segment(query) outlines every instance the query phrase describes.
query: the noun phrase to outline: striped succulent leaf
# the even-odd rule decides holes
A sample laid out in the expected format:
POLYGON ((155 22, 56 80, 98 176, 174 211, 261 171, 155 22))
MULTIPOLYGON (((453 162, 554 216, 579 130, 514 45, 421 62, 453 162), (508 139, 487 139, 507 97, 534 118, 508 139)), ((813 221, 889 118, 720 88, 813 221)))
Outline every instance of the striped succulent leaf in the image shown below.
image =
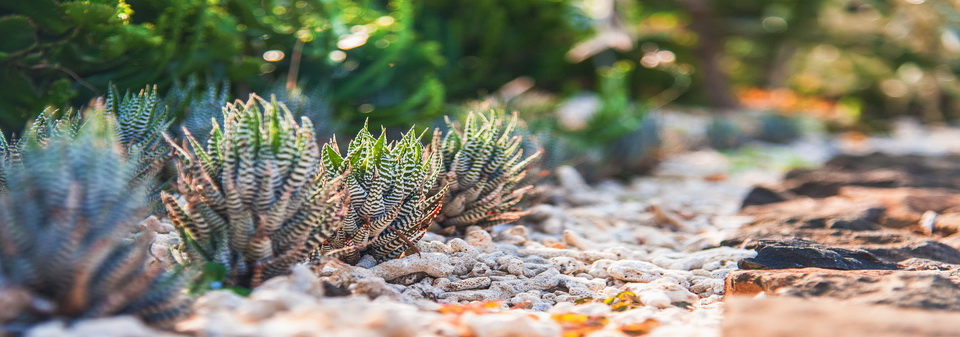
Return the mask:
POLYGON ((132 314, 152 324, 167 325, 187 311, 189 304, 183 293, 182 278, 165 271, 158 265, 148 264, 153 233, 144 233, 130 241, 130 232, 143 218, 143 185, 130 186, 129 182, 135 171, 134 166, 122 160, 115 147, 109 127, 86 125, 77 137, 52 137, 43 148, 36 143, 25 145, 20 164, 8 169, 8 192, 0 196, 0 297, 4 305, 0 319, 0 335, 16 334, 38 323, 51 319, 72 319, 132 314))
POLYGON ((163 194, 163 201, 174 224, 180 231, 185 243, 183 250, 191 263, 214 263, 224 266, 228 272, 222 284, 231 287, 255 287, 268 278, 287 273, 294 264, 305 262, 321 243, 331 237, 344 212, 343 196, 339 178, 322 179, 319 150, 310 121, 303 117, 299 126, 284 105, 253 96, 247 101, 228 104, 224 109, 224 125, 215 122, 205 149, 187 130, 185 145, 175 147, 178 157, 177 189, 180 195, 163 194))
POLYGON ((370 254, 379 262, 399 257, 413 247, 415 242, 421 239, 439 208, 444 191, 434 187, 441 163, 440 154, 424 148, 420 141, 422 134, 418 135, 412 130, 402 136, 401 140, 388 142, 384 131, 376 139, 365 126, 350 143, 346 155, 342 156, 335 140, 323 147, 322 158, 328 179, 344 173, 344 188, 348 191, 349 207, 341 227, 319 250, 319 254, 337 257, 348 263, 357 263, 364 254, 370 254))
POLYGON ((434 220, 441 233, 463 232, 468 226, 486 227, 515 221, 527 213, 515 207, 522 201, 525 194, 532 186, 522 186, 531 162, 540 152, 525 156, 521 148, 522 140, 514 131, 518 121, 515 113, 509 120, 494 112, 489 114, 470 112, 460 127, 448 119, 449 131, 441 137, 441 132, 435 132, 433 145, 438 147, 443 156, 443 169, 435 188, 447 188, 442 210, 434 220))

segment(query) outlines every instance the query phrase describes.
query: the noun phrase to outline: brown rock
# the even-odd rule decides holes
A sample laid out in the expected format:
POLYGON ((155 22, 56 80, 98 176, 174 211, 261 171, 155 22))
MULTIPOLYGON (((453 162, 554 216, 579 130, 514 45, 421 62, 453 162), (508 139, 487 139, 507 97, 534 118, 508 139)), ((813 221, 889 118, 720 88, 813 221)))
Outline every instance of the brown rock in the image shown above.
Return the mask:
POLYGON ((742 210, 741 214, 755 216, 757 223, 776 222, 780 225, 797 228, 836 228, 856 230, 866 230, 879 229, 878 224, 884 215, 885 211, 881 204, 869 201, 856 201, 841 197, 831 197, 823 199, 814 199, 804 198, 757 206, 749 206, 742 210))
POLYGON ((853 186, 847 186, 840 189, 839 194, 854 202, 870 202, 879 203, 886 211, 886 217, 882 223, 884 227, 899 228, 905 228, 917 225, 923 213, 927 211, 933 211, 941 213, 960 204, 960 195, 954 191, 946 189, 922 188, 872 188, 853 186))
POLYGON ((726 295, 754 295, 761 292, 785 296, 808 298, 812 297, 836 299, 851 303, 876 305, 881 304, 904 308, 919 308, 935 310, 960 311, 960 274, 955 271, 912 271, 866 270, 846 271, 811 268, 798 269, 768 270, 740 270, 732 272, 726 278, 725 291, 726 295))
POLYGON ((754 337, 883 337, 903 336, 920 337, 949 336, 960 336, 960 325, 956 324, 960 314, 909 309, 903 309, 880 306, 859 305, 844 303, 833 300, 808 300, 792 298, 752 299, 737 297, 727 298, 724 320, 722 324, 722 335, 729 337, 749 336, 754 337))
POLYGON ((786 175, 784 183, 787 192, 798 195, 816 198, 823 198, 839 194, 839 190, 844 186, 852 185, 856 186, 885 187, 889 188, 909 185, 910 178, 906 173, 891 169, 876 168, 860 171, 847 171, 830 167, 829 162, 827 167, 815 170, 795 170, 786 175))
POLYGON ((944 235, 954 235, 960 232, 960 212, 952 209, 945 214, 939 214, 935 217, 933 232, 944 235))

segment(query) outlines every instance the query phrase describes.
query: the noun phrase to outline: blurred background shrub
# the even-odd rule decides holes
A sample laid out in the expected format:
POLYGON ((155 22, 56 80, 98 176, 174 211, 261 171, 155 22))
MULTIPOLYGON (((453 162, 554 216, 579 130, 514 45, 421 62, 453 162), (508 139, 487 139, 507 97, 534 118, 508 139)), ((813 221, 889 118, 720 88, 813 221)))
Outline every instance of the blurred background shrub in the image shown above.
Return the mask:
POLYGON ((397 0, 35 0, 0 2, 0 128, 11 134, 46 107, 85 106, 93 97, 105 94, 111 83, 124 90, 157 83, 174 113, 191 128, 209 118, 192 116, 212 103, 244 98, 249 92, 271 93, 327 128, 321 134, 342 128, 353 134, 367 117, 375 125, 429 125, 464 102, 491 99, 528 119, 531 132, 563 136, 567 147, 605 148, 640 129, 646 115, 666 105, 706 107, 713 111, 731 112, 743 108, 826 120, 839 129, 873 129, 898 116, 914 116, 936 124, 960 118, 960 13, 957 2, 921 0, 640 0, 479 0, 475 1, 397 0))

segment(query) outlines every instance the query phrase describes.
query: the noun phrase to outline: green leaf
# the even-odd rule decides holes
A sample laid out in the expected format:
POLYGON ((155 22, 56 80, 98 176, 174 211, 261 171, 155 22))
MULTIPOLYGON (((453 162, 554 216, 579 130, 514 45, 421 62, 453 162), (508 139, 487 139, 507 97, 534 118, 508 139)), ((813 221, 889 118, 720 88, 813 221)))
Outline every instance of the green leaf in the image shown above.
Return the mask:
POLYGON ((24 52, 32 48, 37 43, 36 34, 37 30, 27 17, 18 15, 11 15, 0 18, 0 32, 3 32, 3 38, 0 38, 0 55, 0 61, 13 54, 24 52))
POLYGON ((24 15, 30 18, 36 25, 41 30, 57 35, 64 33, 71 27, 70 23, 64 21, 62 12, 58 6, 57 2, 53 0, 29 0, 27 1, 0 1, 0 13, 4 10, 10 13, 16 13, 24 15))
POLYGON ((61 5, 68 19, 81 26, 96 26, 110 21, 115 18, 116 9, 110 6, 85 2, 69 2, 61 5))
POLYGON ((329 144, 325 144, 323 147, 323 156, 326 161, 330 163, 332 167, 326 168, 335 172, 340 172, 343 160, 340 156, 336 149, 335 149, 329 144))

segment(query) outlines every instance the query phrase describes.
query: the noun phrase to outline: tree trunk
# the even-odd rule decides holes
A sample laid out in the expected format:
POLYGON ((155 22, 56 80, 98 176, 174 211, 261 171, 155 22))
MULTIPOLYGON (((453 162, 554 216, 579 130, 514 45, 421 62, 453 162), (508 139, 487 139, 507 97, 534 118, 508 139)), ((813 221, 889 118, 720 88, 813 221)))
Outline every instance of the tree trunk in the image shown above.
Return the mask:
POLYGON ((714 108, 729 109, 737 107, 738 103, 733 96, 729 78, 721 69, 720 62, 723 55, 723 43, 725 34, 721 32, 722 22, 717 17, 709 0, 681 0, 680 3, 691 19, 690 28, 698 37, 698 44, 694 49, 694 53, 700 61, 699 73, 704 85, 709 103, 714 108))

